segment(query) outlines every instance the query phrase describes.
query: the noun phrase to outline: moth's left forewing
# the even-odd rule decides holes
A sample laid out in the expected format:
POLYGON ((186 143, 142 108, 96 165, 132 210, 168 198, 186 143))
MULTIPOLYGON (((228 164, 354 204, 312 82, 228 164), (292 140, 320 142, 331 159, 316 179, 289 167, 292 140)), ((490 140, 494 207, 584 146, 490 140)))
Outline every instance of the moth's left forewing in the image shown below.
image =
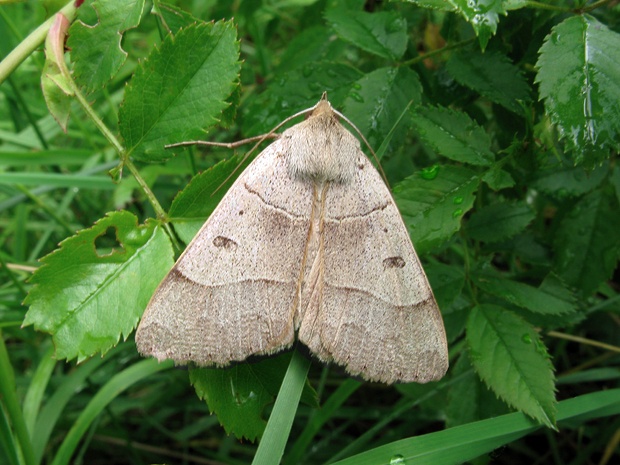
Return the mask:
POLYGON ((424 382, 441 378, 448 368, 447 346, 442 319, 427 279, 412 245, 406 228, 390 193, 377 171, 360 151, 356 174, 350 183, 331 183, 326 195, 322 239, 322 281, 316 307, 308 309, 299 332, 300 339, 322 359, 344 365, 349 373, 371 380, 385 382, 424 382))

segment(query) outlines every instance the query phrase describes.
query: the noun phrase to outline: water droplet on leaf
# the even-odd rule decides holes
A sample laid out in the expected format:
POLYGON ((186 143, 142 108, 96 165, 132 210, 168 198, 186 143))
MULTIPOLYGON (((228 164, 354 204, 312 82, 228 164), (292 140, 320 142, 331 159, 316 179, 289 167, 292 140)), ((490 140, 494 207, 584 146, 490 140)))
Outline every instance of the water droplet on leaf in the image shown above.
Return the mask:
POLYGON ((435 178, 437 175, 439 170, 439 166, 438 165, 434 165, 430 167, 428 167, 423 169, 420 174, 423 179, 431 180, 435 178))
POLYGON ((392 456, 389 463, 391 465, 401 465, 406 464, 406 462, 404 458, 401 454, 395 454, 397 455, 392 456))
POLYGON ((462 204, 464 199, 462 196, 458 196, 453 199, 453 203, 459 205, 457 204, 462 204))

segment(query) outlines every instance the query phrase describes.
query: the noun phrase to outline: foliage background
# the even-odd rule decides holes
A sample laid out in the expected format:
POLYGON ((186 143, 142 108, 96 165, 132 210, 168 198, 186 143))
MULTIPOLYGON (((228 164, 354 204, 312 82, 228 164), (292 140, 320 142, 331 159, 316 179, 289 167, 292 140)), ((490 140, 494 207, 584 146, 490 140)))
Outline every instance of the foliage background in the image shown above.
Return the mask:
MULTIPOLYGON (((298 381, 301 400, 284 457, 284 463, 331 463, 363 451, 352 463, 490 463, 614 463, 619 458, 618 377, 620 309, 616 268, 620 251, 620 170, 616 163, 620 141, 620 47, 617 3, 530 2, 521 0, 461 1, 180 1, 172 5, 159 2, 102 0, 80 6, 55 2, 0 4, 1 65, 0 110, 0 328, 1 459, 9 463, 132 463, 205 461, 248 463, 256 452, 256 441, 285 414, 269 415, 288 366, 303 363, 290 354, 225 370, 192 370, 188 373, 138 356, 131 335, 153 290, 225 192, 210 196, 243 160, 228 149, 166 151, 163 145, 198 138, 226 142, 264 133, 295 112, 314 105, 324 90, 333 104, 356 124, 377 152, 442 310, 450 344, 451 370, 441 383, 388 386, 357 382, 316 363, 298 381), (26 36, 47 19, 48 42, 29 45, 26 36), (54 22, 51 13, 62 6, 67 20, 54 22)), ((277 452, 265 463, 278 463, 277 452)))

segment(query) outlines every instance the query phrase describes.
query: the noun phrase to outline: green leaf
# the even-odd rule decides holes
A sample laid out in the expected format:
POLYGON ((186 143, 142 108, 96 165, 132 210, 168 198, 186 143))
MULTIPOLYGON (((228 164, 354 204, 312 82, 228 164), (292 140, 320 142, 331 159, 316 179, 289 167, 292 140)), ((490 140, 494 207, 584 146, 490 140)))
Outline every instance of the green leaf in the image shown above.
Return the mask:
POLYGON ((590 191, 599 186, 609 171, 609 163, 605 162, 588 173, 580 166, 569 166, 572 164, 566 160, 561 166, 549 167, 536 172, 534 180, 527 184, 533 188, 554 196, 561 199, 567 197, 580 196, 590 191))
POLYGON ((464 377, 460 381, 450 387, 447 398, 446 415, 446 428, 450 428, 505 414, 510 411, 480 379, 473 370, 467 352, 463 351, 451 372, 453 380, 462 374, 464 377))
POLYGON ((71 87, 62 71, 60 66, 65 66, 64 61, 64 43, 69 23, 66 17, 61 14, 57 14, 48 32, 45 42, 45 54, 46 58, 41 78, 41 85, 46 104, 51 114, 61 127, 66 134, 70 112, 71 97, 74 93, 71 87))
POLYGON ((574 15, 553 28, 540 50, 540 56, 536 66, 539 70, 536 80, 540 85, 540 98, 545 100, 545 107, 552 120, 557 126, 568 147, 573 149, 575 164, 582 163, 586 169, 591 169, 609 157, 610 148, 617 150, 620 146, 620 70, 618 66, 620 59, 620 34, 610 30, 590 15, 574 15))
POLYGON ((539 288, 505 278, 490 266, 485 266, 471 272, 472 280, 478 287, 489 293, 504 299, 509 302, 537 313, 550 314, 556 315, 570 313, 576 310, 574 296, 557 277, 551 274, 545 279, 539 288))
POLYGON ((501 190, 505 188, 509 188, 514 186, 515 182, 511 175, 507 172, 501 169, 490 169, 482 176, 482 180, 489 185, 489 187, 495 191, 501 190))
MULTIPOLYGON (((228 434, 234 433, 238 438, 246 438, 252 442, 261 437, 266 425, 262 415, 265 406, 273 401, 278 392, 293 352, 289 352, 254 363, 241 363, 231 368, 223 369, 213 369, 203 368, 190 370, 190 381, 194 386, 199 397, 207 402, 211 413, 215 413, 228 434)), ((318 396, 306 380, 301 399, 304 403, 314 407, 318 407, 318 396)))
POLYGON ((540 239, 533 234, 523 233, 525 234, 516 235, 504 241, 493 243, 488 243, 483 246, 482 251, 484 253, 504 252, 514 254, 518 256, 519 260, 529 263, 549 267, 551 266, 551 251, 549 247, 540 241, 540 239))
POLYGON ((617 165, 615 165, 612 170, 612 172, 609 179, 610 183, 614 188, 618 202, 620 202, 620 167, 617 165))
POLYGON ((522 115, 524 110, 517 101, 530 102, 529 87, 522 75, 521 71, 510 62, 507 57, 497 52, 487 52, 485 53, 460 51, 452 54, 446 65, 446 70, 456 81, 466 86, 515 113, 522 115))
POLYGON ((88 94, 103 87, 115 75, 126 60, 127 54, 121 47, 121 39, 126 30, 137 27, 140 22, 144 5, 144 0, 101 0, 92 3, 92 7, 97 11, 98 23, 94 25, 85 24, 81 20, 74 22, 70 29, 67 45, 71 50, 71 58, 74 63, 74 75, 77 82, 88 94))
POLYGON ((163 26, 169 33, 176 34, 181 29, 199 21, 195 17, 181 9, 180 9, 175 6, 159 0, 154 0, 151 13, 157 15, 163 26))
POLYGON ((30 291, 24 303, 30 306, 23 325, 35 324, 35 329, 51 333, 56 349, 56 359, 77 357, 80 362, 98 352, 105 353, 117 343, 122 335, 125 340, 135 327, 156 287, 173 265, 173 253, 169 240, 161 228, 152 223, 139 227, 137 219, 131 212, 112 212, 91 227, 61 242, 61 248, 40 260, 43 264, 28 281, 35 285, 30 291), (118 245, 106 254, 97 249, 96 239, 106 234, 109 230, 115 233, 118 245))
POLYGON ((290 42, 281 58, 275 74, 278 76, 302 67, 305 63, 319 62, 326 60, 328 55, 340 52, 340 48, 346 44, 342 41, 334 37, 333 30, 321 25, 304 28, 290 42))
POLYGON ((397 11, 389 11, 369 13, 361 11, 351 11, 340 6, 326 11, 325 16, 328 23, 340 37, 363 50, 387 59, 396 60, 401 58, 407 48, 407 22, 397 11))
POLYGON ((240 66, 238 60, 239 44, 236 38, 236 29, 232 21, 196 24, 180 30, 176 35, 167 35, 159 49, 155 48, 147 59, 138 66, 130 85, 126 87, 125 98, 119 112, 119 124, 128 152, 132 157, 145 161, 161 161, 171 155, 165 151, 164 145, 178 142, 204 139, 205 128, 215 125, 229 104, 225 101, 236 88, 240 66), (144 98, 146 94, 153 98, 144 98))
POLYGON ((441 308, 442 317, 443 317, 447 340, 449 344, 455 341, 463 334, 472 304, 470 300, 462 293, 461 293, 450 306, 441 308))
POLYGON ((495 305, 486 304, 477 306, 472 310, 467 325, 467 344, 472 363, 482 379, 507 403, 549 427, 555 429, 555 410, 554 379, 551 363, 545 347, 535 329, 515 314, 495 305))
POLYGON ((450 0, 403 0, 410 3, 414 3, 422 8, 426 8, 435 9, 446 11, 457 11, 458 7, 456 6, 454 1, 450 0))
POLYGON ((561 223, 554 242, 554 248, 556 252, 556 259, 555 268, 559 276, 565 280, 567 284, 583 291, 584 295, 589 295, 596 290, 601 283, 610 278, 617 265, 620 252, 620 214, 620 206, 617 198, 610 189, 599 189, 589 193, 577 203, 561 223))
POLYGON ((193 178, 186 188, 175 197, 169 211, 169 219, 174 224, 175 230, 181 239, 186 243, 190 242, 219 203, 237 177, 249 164, 252 160, 243 161, 243 155, 233 157, 229 160, 223 160, 213 167, 193 178), (226 181, 229 177, 236 169, 236 176, 226 181))
POLYGON ((298 112, 316 105, 325 90, 330 102, 336 109, 340 106, 356 81, 363 77, 362 73, 353 67, 343 64, 331 62, 320 62, 318 63, 306 63, 300 68, 281 76, 250 104, 244 112, 245 119, 243 127, 246 136, 253 136, 267 133, 288 117, 298 112))
POLYGON ((473 213, 467 222, 465 228, 468 235, 474 239, 485 242, 495 242, 503 240, 516 234, 524 230, 535 217, 536 213, 529 205, 523 202, 516 202, 512 203, 504 202, 483 207, 473 213))
MULTIPOLYGON (((374 150, 377 150, 387 135, 394 126, 409 103, 413 101, 414 105, 420 104, 422 89, 417 74, 405 67, 397 68, 380 68, 369 73, 353 84, 353 88, 344 102, 343 114, 353 122, 364 136, 374 150)), ((406 136, 408 125, 400 124, 390 142, 392 148, 401 146, 406 136)))
MULTIPOLYGON (((539 429, 538 425, 521 412, 518 412, 432 433, 399 440, 376 447, 368 451, 334 463, 333 465, 365 465, 384 464, 391 460, 396 464, 435 465, 449 465, 466 462, 488 453, 539 429)), ((611 389, 592 393, 565 400, 558 404, 557 421, 566 420, 565 424, 568 428, 594 418, 616 415, 620 412, 620 405, 617 400, 620 393, 620 389, 611 389)))
POLYGON ((460 227, 461 218, 473 206, 474 196, 479 184, 479 176, 472 171, 462 167, 443 165, 435 165, 407 178, 395 186, 393 190, 395 199, 405 223, 410 229, 411 238, 417 252, 421 255, 448 240, 460 227))
POLYGON ((465 280, 465 275, 462 267, 437 263, 432 263, 424 266, 424 270, 431 285, 435 298, 440 309, 444 309, 451 305, 461 293, 465 280))
POLYGON ((504 0, 452 0, 457 7, 462 16, 470 23, 479 39, 481 49, 484 51, 491 36, 496 33, 499 20, 499 14, 507 15, 504 5, 504 0))
POLYGON ((476 165, 490 165, 494 160, 494 154, 490 151, 491 142, 489 137, 467 114, 440 107, 417 107, 413 115, 413 122, 421 138, 437 153, 455 161, 468 163, 476 165))

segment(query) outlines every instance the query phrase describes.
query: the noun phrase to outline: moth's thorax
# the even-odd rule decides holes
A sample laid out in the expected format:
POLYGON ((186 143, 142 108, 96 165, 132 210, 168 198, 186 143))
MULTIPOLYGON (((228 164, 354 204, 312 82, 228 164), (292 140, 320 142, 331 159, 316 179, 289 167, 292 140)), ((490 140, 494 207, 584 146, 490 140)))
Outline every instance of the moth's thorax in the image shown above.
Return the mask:
POLYGON ((322 105, 322 101, 307 120, 292 127, 283 133, 282 140, 288 173, 294 179, 314 179, 320 181, 348 183, 354 178, 360 146, 359 141, 346 129, 341 125, 328 102, 322 105))

